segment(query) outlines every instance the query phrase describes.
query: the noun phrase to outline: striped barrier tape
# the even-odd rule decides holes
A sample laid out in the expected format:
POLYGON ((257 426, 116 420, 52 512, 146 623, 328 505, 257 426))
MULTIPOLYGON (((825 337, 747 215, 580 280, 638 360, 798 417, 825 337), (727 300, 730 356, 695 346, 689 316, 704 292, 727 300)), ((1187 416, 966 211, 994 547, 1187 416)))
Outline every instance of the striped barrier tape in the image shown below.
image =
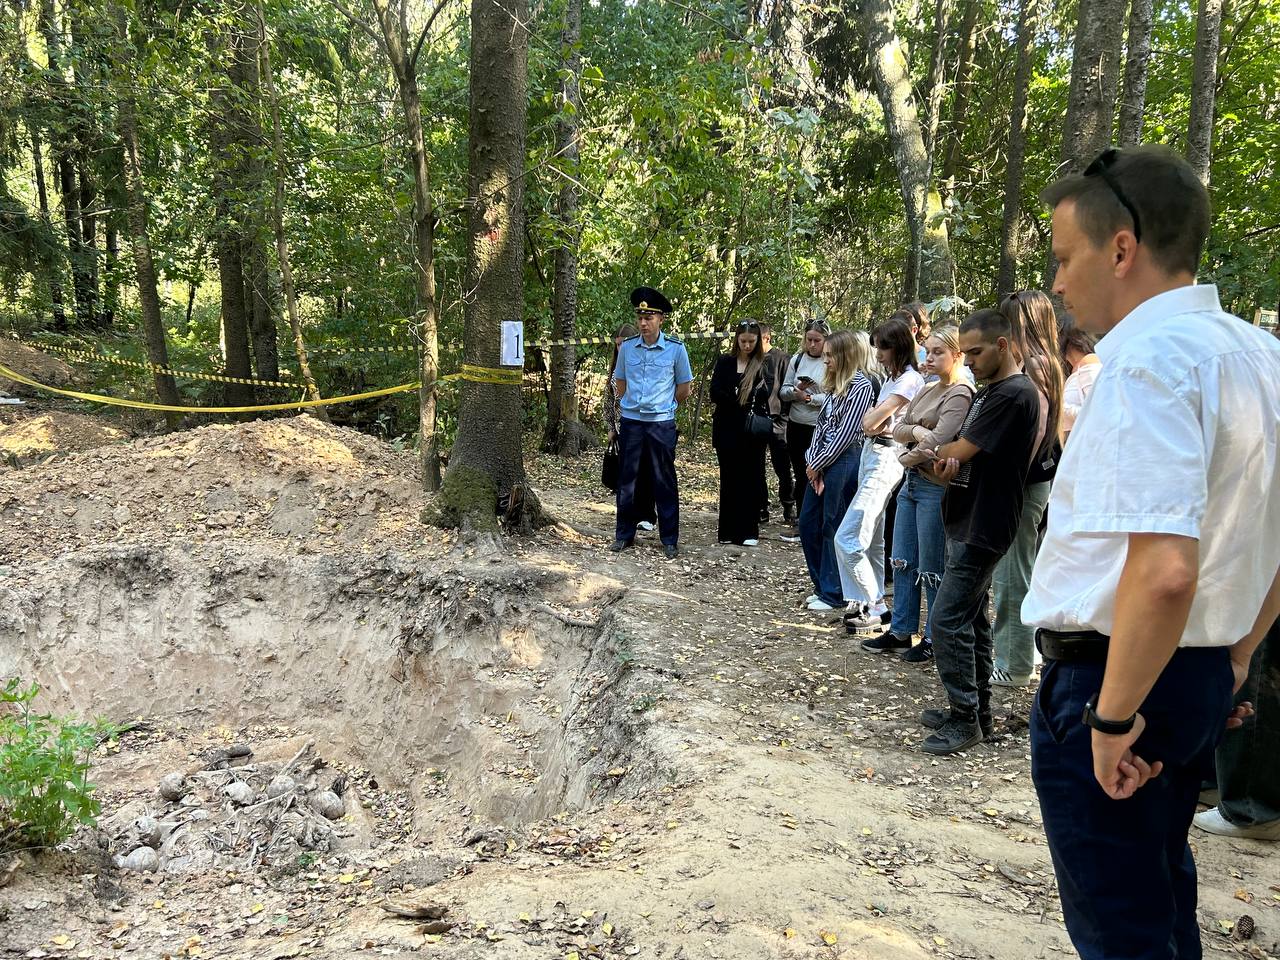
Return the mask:
POLYGON ((148 362, 129 360, 120 356, 93 351, 82 351, 46 344, 35 345, 27 344, 34 349, 51 352, 74 359, 89 361, 98 361, 146 371, 151 373, 204 381, 297 389, 305 388, 305 384, 295 381, 282 381, 253 378, 237 378, 176 368, 165 368, 148 362))
MULTIPOLYGON (((613 345, 613 337, 588 337, 564 340, 547 340, 529 341, 528 346, 543 348, 562 346, 600 345, 613 345)), ((714 331, 702 333, 685 333, 674 332, 670 335, 682 341, 693 340, 715 340, 727 338, 733 336, 733 331, 714 331)))

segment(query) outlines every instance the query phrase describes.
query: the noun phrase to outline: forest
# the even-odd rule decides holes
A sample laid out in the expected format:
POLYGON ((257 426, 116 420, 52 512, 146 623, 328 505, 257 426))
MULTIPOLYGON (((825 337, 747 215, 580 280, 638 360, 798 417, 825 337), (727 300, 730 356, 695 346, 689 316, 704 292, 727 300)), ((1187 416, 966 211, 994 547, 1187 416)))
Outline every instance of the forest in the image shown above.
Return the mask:
MULTIPOLYGON (((522 435, 569 454, 594 441, 599 385, 633 285, 658 285, 676 304, 667 329, 688 334, 716 332, 746 317, 773 323, 784 346, 807 318, 861 327, 908 299, 945 312, 988 302, 1001 291, 1049 285, 1048 217, 1036 194, 1062 170, 1080 169, 1109 144, 1165 143, 1185 154, 1212 189, 1213 231, 1200 277, 1219 286, 1225 306, 1246 319, 1273 317, 1279 294, 1280 59, 1269 41, 1280 27, 1280 0, 1067 0, 860 0, 716 0, 470 0, 7 0, 0 8, 0 329, 67 355, 90 371, 97 393, 173 406, 253 406, 425 385, 319 411, 419 449, 425 488, 441 484, 441 457, 466 484, 479 477, 503 499, 522 476, 522 435), (499 368, 499 324, 524 319, 525 376, 442 376, 499 368), (538 346, 578 338, 606 338, 597 344, 538 346)), ((703 375, 721 344, 712 338, 689 340, 695 374, 703 375)))

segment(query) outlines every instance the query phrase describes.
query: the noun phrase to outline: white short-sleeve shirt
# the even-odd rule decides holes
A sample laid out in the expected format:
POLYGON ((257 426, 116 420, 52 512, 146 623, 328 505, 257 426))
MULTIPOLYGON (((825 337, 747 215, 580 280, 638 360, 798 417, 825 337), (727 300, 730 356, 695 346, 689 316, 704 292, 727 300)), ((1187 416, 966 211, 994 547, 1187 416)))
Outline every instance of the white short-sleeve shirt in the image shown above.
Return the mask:
POLYGON ((1280 563, 1280 341, 1221 309, 1216 286, 1196 285, 1170 290, 1139 305, 1097 344, 1103 365, 1066 445, 1048 508, 1047 532, 1022 609, 1025 624, 1058 630, 1093 629, 1110 636, 1114 621, 1115 596, 1131 533, 1174 533, 1199 540, 1199 583, 1181 646, 1223 646, 1235 643, 1251 630, 1280 563))
MULTIPOLYGON (((900 376, 891 379, 887 378, 882 385, 877 398, 877 405, 882 404, 892 396, 901 396, 909 403, 923 387, 925 383, 924 377, 913 367, 907 367, 900 376)), ((891 434, 893 429, 897 426, 906 408, 905 404, 894 411, 885 429, 887 433, 891 434)))

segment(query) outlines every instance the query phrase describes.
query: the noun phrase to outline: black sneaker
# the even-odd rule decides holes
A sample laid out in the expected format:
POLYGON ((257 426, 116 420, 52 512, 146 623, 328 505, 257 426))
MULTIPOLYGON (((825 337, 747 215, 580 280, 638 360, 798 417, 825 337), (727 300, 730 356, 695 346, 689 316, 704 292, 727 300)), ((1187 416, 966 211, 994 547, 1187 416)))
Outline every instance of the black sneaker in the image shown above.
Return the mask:
POLYGON ((615 540, 608 549, 612 552, 617 553, 625 551, 633 546, 633 540, 615 540))
MULTIPOLYGON (((920 723, 925 727, 936 730, 942 727, 952 716, 949 708, 927 708, 920 714, 920 723)), ((994 731, 992 717, 979 715, 979 725, 984 740, 990 738, 994 731)))
POLYGON ((664 544, 663 548, 666 559, 673 559, 677 558, 679 552, 676 544, 664 544))
POLYGON ((908 649, 912 646, 911 639, 899 637, 889 631, 878 636, 864 640, 860 644, 861 648, 869 652, 878 653, 908 649))
POLYGON ((969 749, 984 740, 983 733, 978 723, 967 723, 949 717, 938 729, 923 742, 922 747, 924 752, 937 756, 945 756, 969 749))
POLYGON ((924 663, 933 660, 934 654, 932 642, 926 637, 924 640, 899 654, 901 660, 910 663, 924 663))

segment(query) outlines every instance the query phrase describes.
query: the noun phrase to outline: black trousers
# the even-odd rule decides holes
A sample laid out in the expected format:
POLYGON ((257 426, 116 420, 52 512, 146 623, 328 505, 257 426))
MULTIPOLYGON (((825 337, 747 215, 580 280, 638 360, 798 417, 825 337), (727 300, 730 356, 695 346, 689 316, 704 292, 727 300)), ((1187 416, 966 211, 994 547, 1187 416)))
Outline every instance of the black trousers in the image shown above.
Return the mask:
POLYGON ((716 447, 719 472, 718 541, 742 544, 746 539, 759 539, 759 511, 758 480, 763 477, 765 448, 764 442, 743 432, 726 440, 716 447))
POLYGON ((990 716, 991 708, 990 676, 993 662, 993 636, 987 608, 993 573, 1001 554, 948 538, 944 574, 936 595, 930 619, 936 666, 947 695, 953 716, 968 723, 977 723, 980 716, 990 716))
POLYGON ((1280 621, 1276 621, 1252 658, 1247 679, 1236 697, 1237 702, 1248 700, 1254 704, 1255 712, 1240 728, 1226 732, 1216 754, 1217 783, 1220 795, 1219 812, 1232 824, 1243 828, 1280 820, 1280 722, 1280 621))
POLYGON ((787 425, 786 445, 794 477, 794 494, 796 502, 796 512, 798 516, 808 488, 806 455, 815 430, 815 425, 802 424, 789 421, 787 425))
MULTIPOLYGON (((762 457, 766 450, 775 475, 778 479, 779 501, 784 506, 793 503, 795 498, 795 480, 792 474, 792 467, 787 440, 775 431, 769 437, 766 445, 762 445, 762 457)), ((759 513, 763 516, 769 511, 769 494, 763 460, 759 472, 759 513)))
POLYGON ((662 543, 672 545, 679 542, 679 509, 675 459, 677 428, 674 420, 658 422, 632 420, 624 417, 621 421, 619 439, 619 481, 617 495, 616 539, 629 542, 634 538, 638 521, 646 518, 639 513, 646 505, 638 500, 644 493, 639 477, 646 473, 651 485, 653 502, 656 506, 662 543))

